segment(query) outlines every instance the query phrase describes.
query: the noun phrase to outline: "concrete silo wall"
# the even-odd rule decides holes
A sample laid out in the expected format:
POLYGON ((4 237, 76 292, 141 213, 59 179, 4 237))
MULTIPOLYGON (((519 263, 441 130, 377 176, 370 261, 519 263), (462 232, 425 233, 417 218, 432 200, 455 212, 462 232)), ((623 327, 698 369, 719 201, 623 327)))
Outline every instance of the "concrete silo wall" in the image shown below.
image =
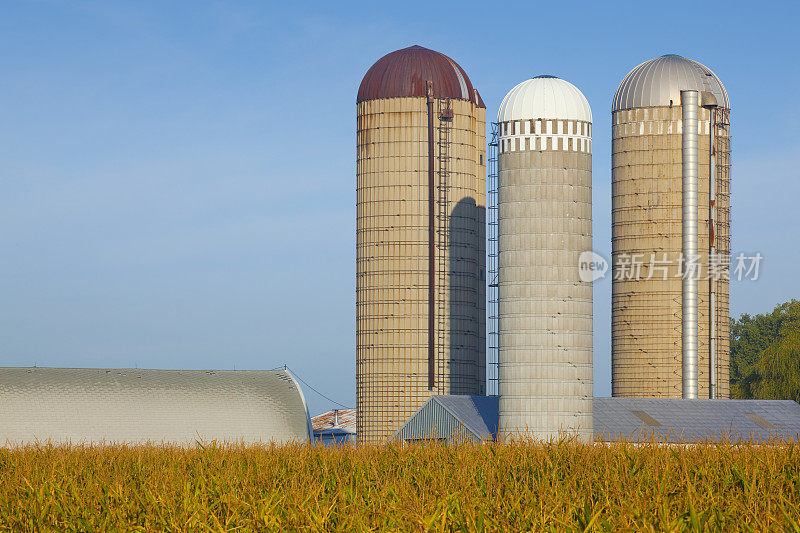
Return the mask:
MULTIPOLYGON (((679 267, 682 227, 681 106, 676 106, 639 108, 614 111, 612 118, 612 325, 612 387, 614 396, 681 398, 681 280, 679 267)), ((708 264, 709 236, 709 110, 699 108, 699 154, 698 242, 700 275, 698 286, 698 398, 709 398, 709 293, 708 264)), ((727 127, 719 127, 717 145, 717 212, 716 241, 718 254, 730 254, 730 189, 729 156, 730 140, 727 127)), ((729 282, 723 277, 716 282, 717 304, 717 398, 729 398, 729 282)))
POLYGON ((523 435, 537 439, 557 437, 561 431, 578 432, 583 439, 590 440, 592 433, 592 283, 579 280, 579 254, 592 249, 591 124, 582 121, 526 120, 501 123, 499 166, 499 432, 505 436, 523 435))
MULTIPOLYGON (((485 305, 484 301, 485 267, 485 110, 466 100, 451 99, 453 118, 448 126, 447 168, 449 236, 442 252, 437 249, 437 273, 444 272, 436 287, 437 343, 443 345, 436 360, 436 385, 431 391, 428 387, 429 212, 428 163, 428 110, 425 98, 406 97, 366 100, 357 104, 357 418, 358 442, 375 444, 391 436, 432 394, 485 394, 485 305)), ((434 119, 435 166, 439 182, 439 139, 440 118, 434 119)))

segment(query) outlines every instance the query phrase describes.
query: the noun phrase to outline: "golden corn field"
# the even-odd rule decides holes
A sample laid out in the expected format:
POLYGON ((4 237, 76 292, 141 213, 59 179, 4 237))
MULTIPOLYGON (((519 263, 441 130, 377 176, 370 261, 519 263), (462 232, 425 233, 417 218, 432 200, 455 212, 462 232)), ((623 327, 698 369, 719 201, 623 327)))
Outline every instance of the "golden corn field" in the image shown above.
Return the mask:
POLYGON ((793 445, 776 443, 769 446, 723 444, 676 447, 654 445, 588 445, 567 441, 548 445, 478 444, 326 448, 304 445, 277 447, 212 445, 183 448, 163 446, 39 446, 0 450, 0 530, 21 531, 559 531, 614 530, 676 531, 687 530, 800 531, 800 453, 793 445))

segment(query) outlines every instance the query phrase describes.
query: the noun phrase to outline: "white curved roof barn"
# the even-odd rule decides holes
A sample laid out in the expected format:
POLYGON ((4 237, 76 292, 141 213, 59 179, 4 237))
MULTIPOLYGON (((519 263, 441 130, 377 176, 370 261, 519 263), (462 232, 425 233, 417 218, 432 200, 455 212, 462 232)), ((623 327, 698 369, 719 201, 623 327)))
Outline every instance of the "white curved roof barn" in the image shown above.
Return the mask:
POLYGON ((288 371, 175 370, 38 368, 0 368, 0 445, 28 444, 50 440, 55 443, 155 443, 189 444, 214 440, 221 442, 268 443, 309 442, 311 434, 308 412, 301 389, 288 371))
POLYGON ((542 75, 523 81, 510 90, 501 103, 498 115, 498 122, 532 119, 554 119, 577 120, 587 122, 592 122, 592 116, 589 104, 584 95, 572 84, 562 79, 548 75, 542 75))
POLYGON ((696 61, 672 54, 668 54, 642 63, 630 71, 619 85, 613 100, 613 111, 636 108, 680 105, 680 90, 708 91, 714 95, 719 106, 730 109, 730 104, 726 90, 718 77, 706 66, 696 61))

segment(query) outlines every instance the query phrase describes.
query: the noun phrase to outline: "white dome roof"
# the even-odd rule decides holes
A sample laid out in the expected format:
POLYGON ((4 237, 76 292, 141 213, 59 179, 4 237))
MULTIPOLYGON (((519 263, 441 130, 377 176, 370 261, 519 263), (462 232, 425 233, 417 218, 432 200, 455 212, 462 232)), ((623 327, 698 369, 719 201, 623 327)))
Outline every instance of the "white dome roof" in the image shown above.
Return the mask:
POLYGON ((674 105, 680 105, 680 90, 710 91, 715 97, 719 106, 726 108, 730 108, 727 92, 719 79, 710 69, 698 62, 676 55, 671 54, 649 60, 639 65, 630 71, 620 84, 613 99, 613 111, 645 107, 669 106, 671 100, 674 105))
POLYGON ((584 95, 572 84, 562 79, 552 76, 545 75, 526 80, 518 84, 506 95, 501 104, 498 114, 498 122, 544 118, 549 119, 556 119, 577 120, 591 122, 592 118, 591 109, 584 95))

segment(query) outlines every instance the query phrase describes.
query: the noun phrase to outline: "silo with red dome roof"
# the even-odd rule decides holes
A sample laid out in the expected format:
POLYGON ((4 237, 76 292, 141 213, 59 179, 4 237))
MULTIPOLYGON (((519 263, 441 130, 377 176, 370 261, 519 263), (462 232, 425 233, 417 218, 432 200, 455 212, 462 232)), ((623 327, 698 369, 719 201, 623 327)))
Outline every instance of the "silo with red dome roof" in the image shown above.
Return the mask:
POLYGON ((369 69, 359 87, 357 101, 357 438, 360 443, 377 443, 386 440, 433 394, 485 394, 485 106, 464 70, 448 56, 416 45, 387 54, 369 69))

